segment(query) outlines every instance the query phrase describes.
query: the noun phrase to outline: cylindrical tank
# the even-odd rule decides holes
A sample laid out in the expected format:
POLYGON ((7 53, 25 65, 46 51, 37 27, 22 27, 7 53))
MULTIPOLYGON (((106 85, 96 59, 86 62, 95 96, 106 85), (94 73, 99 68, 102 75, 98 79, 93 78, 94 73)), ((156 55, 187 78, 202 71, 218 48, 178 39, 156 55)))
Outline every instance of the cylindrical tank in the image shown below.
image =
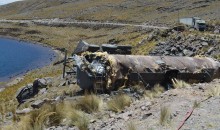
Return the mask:
MULTIPOLYGON (((203 57, 184 57, 162 56, 154 56, 132 55, 113 55, 105 53, 87 53, 82 56, 80 56, 82 60, 80 65, 83 66, 82 72, 85 71, 88 73, 92 80, 94 89, 97 86, 102 88, 109 89, 115 89, 120 87, 128 83, 137 82, 141 81, 146 84, 152 84, 164 82, 169 82, 172 78, 176 78, 181 79, 186 81, 197 82, 206 82, 210 81, 214 78, 220 77, 219 71, 220 63, 211 58, 203 57), (94 62, 103 68, 103 73, 101 76, 97 70, 90 66, 94 66, 94 62), (95 83, 99 83, 98 85, 95 83), (101 87, 100 85, 101 81, 101 87)), ((85 85, 82 87, 87 88, 85 85)), ((79 78, 84 78, 82 77, 76 77, 79 78)), ((89 88, 91 86, 91 82, 90 84, 89 88)))

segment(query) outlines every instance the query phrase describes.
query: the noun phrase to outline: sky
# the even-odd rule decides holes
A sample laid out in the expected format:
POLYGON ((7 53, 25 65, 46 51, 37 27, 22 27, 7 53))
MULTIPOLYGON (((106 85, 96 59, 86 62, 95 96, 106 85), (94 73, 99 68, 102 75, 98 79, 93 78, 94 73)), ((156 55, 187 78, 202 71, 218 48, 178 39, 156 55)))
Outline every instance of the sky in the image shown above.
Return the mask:
POLYGON ((22 1, 20 0, 0 0, 0 5, 8 4, 9 3, 17 1, 22 1))

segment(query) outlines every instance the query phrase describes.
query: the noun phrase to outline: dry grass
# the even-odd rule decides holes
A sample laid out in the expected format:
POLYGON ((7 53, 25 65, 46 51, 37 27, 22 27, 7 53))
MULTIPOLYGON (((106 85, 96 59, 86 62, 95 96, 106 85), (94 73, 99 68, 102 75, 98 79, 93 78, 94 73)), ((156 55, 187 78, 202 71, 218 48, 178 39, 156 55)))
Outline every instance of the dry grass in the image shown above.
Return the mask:
POLYGON ((65 114, 64 114, 67 119, 67 122, 64 123, 70 126, 76 126, 81 130, 87 130, 88 128, 89 121, 87 115, 86 117, 85 113, 79 110, 77 110, 75 104, 70 102, 66 102, 65 105, 65 114))
POLYGON ((61 102, 63 103, 55 104, 51 104, 53 105, 48 104, 37 110, 35 110, 31 112, 30 113, 20 117, 20 121, 18 121, 11 125, 5 127, 2 129, 7 129, 30 130, 41 130, 47 127, 60 125, 62 124, 72 126, 76 126, 81 130, 86 130, 88 127, 88 119, 87 117, 82 111, 76 110, 74 104, 70 102, 61 102), (65 121, 64 123, 64 119, 66 119, 65 121))
POLYGON ((128 123, 127 126, 127 130, 137 130, 137 128, 135 124, 134 125, 134 121, 133 123, 132 121, 128 123))
POLYGON ((182 80, 172 79, 173 87, 176 88, 181 88, 190 87, 190 84, 189 84, 182 80))
POLYGON ((31 113, 24 116, 19 119, 21 120, 17 123, 15 123, 11 126, 8 126, 4 129, 12 129, 10 128, 21 130, 41 130, 45 128, 47 119, 51 116, 57 113, 52 111, 51 110, 49 107, 45 107, 39 110, 32 111, 31 113))
POLYGON ((152 99, 159 96, 159 95, 165 91, 163 86, 159 85, 161 84, 158 84, 154 85, 154 87, 150 90, 146 90, 144 93, 144 97, 151 99, 152 99))
POLYGON ((193 108, 199 108, 201 104, 202 103, 195 100, 193 103, 193 108))
POLYGON ((137 92, 139 94, 143 95, 143 93, 146 89, 146 88, 142 82, 138 82, 140 83, 133 85, 130 87, 132 91, 137 92))
POLYGON ((214 58, 218 60, 220 60, 220 54, 215 54, 217 55, 213 55, 214 58))
POLYGON ((118 94, 120 95, 117 95, 111 99, 111 100, 107 102, 108 109, 115 112, 119 112, 123 111, 126 106, 130 106, 131 102, 132 102, 130 97, 128 95, 122 94, 118 94))
POLYGON ((160 112, 160 124, 164 126, 167 125, 169 125, 171 122, 171 113, 170 108, 166 107, 161 107, 160 112))
POLYGON ((211 97, 215 97, 220 96, 220 85, 216 86, 214 86, 209 89, 208 90, 208 96, 211 97))
POLYGON ((80 39, 86 40, 88 43, 99 44, 107 43, 111 39, 116 39, 121 42, 118 44, 124 44, 129 45, 136 46, 138 42, 142 39, 142 33, 145 31, 141 31, 137 32, 135 28, 131 27, 111 28, 101 28, 95 29, 95 27, 88 28, 80 27, 55 27, 35 25, 28 25, 28 27, 23 27, 17 24, 8 23, 6 24, 1 24, 0 26, 0 30, 3 34, 15 37, 26 40, 35 41, 43 43, 54 47, 65 48, 67 49, 69 54, 74 50, 77 44, 80 39), (34 30, 38 32, 37 34, 33 34, 27 33, 34 30), (18 29, 18 31, 9 31, 12 29, 18 29), (4 30, 9 30, 7 31, 4 30))
POLYGON ((150 42, 148 42, 142 45, 140 45, 133 49, 132 53, 140 55, 145 55, 149 54, 150 51, 153 50, 157 43, 158 42, 152 41, 150 42))
POLYGON ((88 130, 88 126, 89 122, 86 116, 84 115, 86 114, 80 113, 76 113, 73 115, 71 116, 77 116, 77 120, 72 120, 74 119, 72 118, 71 117, 72 121, 74 121, 74 125, 76 126, 81 130, 88 130))
POLYGON ((79 99, 76 103, 77 110, 78 109, 79 109, 88 113, 96 112, 99 111, 102 103, 102 100, 98 96, 93 94, 89 95, 86 94, 85 96, 79 99))

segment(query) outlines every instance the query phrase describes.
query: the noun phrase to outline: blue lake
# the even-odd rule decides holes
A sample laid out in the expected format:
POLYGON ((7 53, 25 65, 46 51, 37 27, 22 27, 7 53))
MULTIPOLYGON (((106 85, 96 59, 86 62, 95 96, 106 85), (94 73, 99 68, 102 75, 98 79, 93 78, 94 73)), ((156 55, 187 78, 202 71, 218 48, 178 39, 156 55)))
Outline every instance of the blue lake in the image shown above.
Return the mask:
POLYGON ((6 81, 13 77, 26 73, 27 71, 42 67, 51 63, 51 62, 56 56, 55 52, 51 49, 47 47, 44 47, 38 44, 31 44, 26 42, 15 40, 10 39, 0 38, 0 81, 6 81))

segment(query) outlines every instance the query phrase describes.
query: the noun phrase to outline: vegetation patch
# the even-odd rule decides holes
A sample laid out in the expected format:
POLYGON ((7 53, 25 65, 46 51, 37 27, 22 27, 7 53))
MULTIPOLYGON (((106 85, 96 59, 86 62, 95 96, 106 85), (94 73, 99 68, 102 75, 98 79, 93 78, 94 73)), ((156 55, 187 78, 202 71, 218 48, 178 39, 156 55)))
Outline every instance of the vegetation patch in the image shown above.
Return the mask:
POLYGON ((190 84, 189 84, 182 80, 172 79, 173 87, 176 88, 181 88, 190 87, 190 84))
POLYGON ((102 101, 97 95, 92 94, 90 95, 86 95, 78 100, 76 103, 77 110, 78 109, 79 109, 88 113, 96 112, 100 110, 101 105, 102 101))
POLYGON ((130 106, 131 102, 132 102, 130 97, 128 95, 124 94, 121 94, 117 95, 111 99, 108 103, 107 101, 107 105, 109 109, 110 110, 115 112, 119 112, 123 111, 126 106, 130 106))
POLYGON ((56 126, 62 124, 70 126, 76 126, 81 130, 86 130, 88 129, 88 125, 89 123, 88 118, 82 111, 76 110, 74 104, 70 102, 60 102, 62 103, 54 104, 47 104, 42 107, 39 109, 37 109, 23 116, 21 116, 20 115, 19 120, 15 121, 12 125, 5 126, 3 129, 7 129, 30 130, 41 130, 51 126, 56 126))
POLYGON ((170 108, 163 106, 165 107, 161 107, 160 112, 160 123, 162 126, 169 125, 170 125, 171 121, 171 113, 170 108))
POLYGON ((137 127, 134 122, 131 121, 131 123, 130 121, 127 125, 127 130, 137 130, 137 127))
POLYGON ((159 84, 158 84, 154 85, 154 87, 150 90, 146 90, 144 93, 144 97, 151 99, 155 98, 156 97, 157 97, 165 91, 164 87, 159 84))
POLYGON ((208 96, 211 97, 215 97, 220 96, 220 86, 218 85, 219 86, 214 86, 209 89, 208 92, 208 96))

